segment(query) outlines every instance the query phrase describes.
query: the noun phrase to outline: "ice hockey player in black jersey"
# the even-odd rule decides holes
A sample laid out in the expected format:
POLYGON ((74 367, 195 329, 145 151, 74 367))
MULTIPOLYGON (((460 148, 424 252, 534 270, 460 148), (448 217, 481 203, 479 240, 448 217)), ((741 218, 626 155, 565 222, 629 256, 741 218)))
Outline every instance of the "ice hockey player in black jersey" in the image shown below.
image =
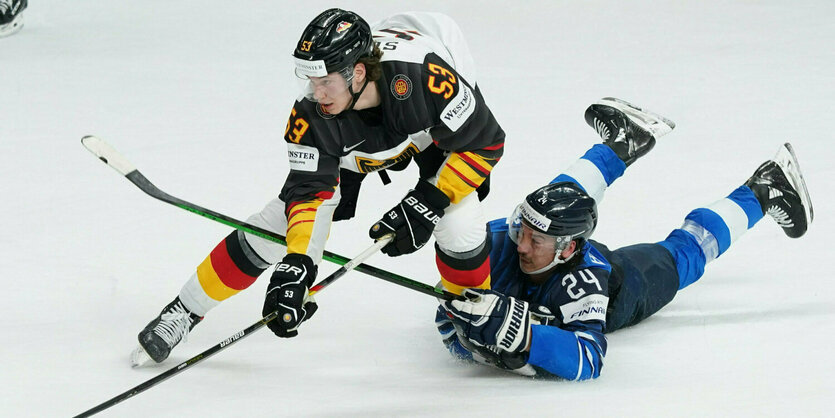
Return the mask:
POLYGON ((660 242, 631 245, 613 251, 591 238, 597 224, 597 207, 605 189, 624 173, 625 168, 652 148, 657 138, 673 129, 673 122, 619 100, 606 98, 586 110, 586 120, 604 138, 604 144, 595 145, 581 159, 547 185, 531 193, 518 205, 510 218, 494 220, 488 224, 492 246, 490 261, 492 280, 491 289, 465 289, 466 301, 442 302, 435 320, 447 348, 457 357, 503 368, 525 375, 581 380, 599 377, 608 345, 603 334, 634 325, 661 309, 681 290, 700 279, 707 264, 726 252, 733 242, 768 213, 791 239, 803 236, 813 218, 813 208, 791 144, 783 144, 774 158, 762 164, 746 182, 723 199, 688 213, 682 226, 660 242))
POLYGON ((413 160, 419 168, 419 176, 399 204, 384 212, 368 233, 375 239, 394 232, 396 238, 381 250, 391 256, 409 254, 424 246, 434 234, 436 259, 445 288, 456 293, 471 287, 489 288, 489 249, 480 202, 487 195, 491 171, 502 155, 505 135, 486 104, 477 83, 473 61, 459 28, 448 16, 430 13, 399 13, 371 26, 353 12, 332 8, 316 16, 303 32, 294 51, 295 71, 304 90, 291 109, 284 136, 290 171, 279 196, 246 221, 287 236, 287 247, 236 230, 215 247, 180 291, 178 297, 139 333, 140 346, 132 356, 134 365, 163 360, 210 309, 249 286, 269 267, 274 264, 263 308, 264 314, 279 310, 280 316, 268 325, 277 336, 295 337, 299 325, 317 310, 316 302, 308 299, 308 289, 314 281, 332 222, 353 217, 362 181, 369 173, 378 173, 386 182, 385 170, 402 170, 413 160))
POLYGON ((24 21, 23 11, 27 8, 28 0, 0 0, 0 38, 11 35, 22 29, 24 21))

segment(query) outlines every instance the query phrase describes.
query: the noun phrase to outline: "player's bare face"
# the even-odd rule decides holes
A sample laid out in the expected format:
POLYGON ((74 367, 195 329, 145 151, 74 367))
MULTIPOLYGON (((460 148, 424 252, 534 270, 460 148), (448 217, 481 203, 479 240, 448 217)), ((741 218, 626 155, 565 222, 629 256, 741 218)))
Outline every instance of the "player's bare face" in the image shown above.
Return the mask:
POLYGON ((535 231, 526 225, 523 225, 517 239, 517 251, 519 255, 520 266, 524 272, 532 272, 548 266, 554 259, 556 255, 555 250, 555 241, 554 237, 535 231))
POLYGON ((313 97, 321 106, 323 110, 330 114, 338 114, 347 109, 350 104, 352 97, 348 88, 348 82, 338 73, 334 72, 325 77, 309 77, 310 88, 313 90, 313 97))

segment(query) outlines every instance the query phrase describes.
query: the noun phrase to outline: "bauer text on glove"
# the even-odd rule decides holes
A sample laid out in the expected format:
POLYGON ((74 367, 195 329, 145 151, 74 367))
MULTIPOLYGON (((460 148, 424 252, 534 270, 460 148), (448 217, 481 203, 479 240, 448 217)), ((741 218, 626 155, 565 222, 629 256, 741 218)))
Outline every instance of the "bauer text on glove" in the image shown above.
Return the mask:
POLYGON ((390 233, 396 234, 394 240, 382 248, 382 252, 390 256, 397 256, 415 252, 427 243, 435 227, 444 214, 444 210, 450 203, 449 198, 433 185, 421 180, 414 189, 409 192, 400 203, 386 213, 369 231, 369 236, 374 239, 378 239, 390 233))

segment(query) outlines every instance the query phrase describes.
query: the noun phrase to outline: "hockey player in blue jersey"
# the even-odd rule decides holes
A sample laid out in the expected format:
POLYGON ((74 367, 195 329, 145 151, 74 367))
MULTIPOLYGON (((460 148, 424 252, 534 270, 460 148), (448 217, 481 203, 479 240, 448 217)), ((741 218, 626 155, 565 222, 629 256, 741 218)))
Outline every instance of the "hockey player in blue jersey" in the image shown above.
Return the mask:
POLYGON ((773 160, 765 161, 744 184, 721 200, 689 212, 682 226, 661 242, 631 245, 613 251, 590 238, 597 224, 597 205, 607 187, 624 173, 626 167, 653 147, 657 138, 673 129, 674 123, 623 101, 607 98, 588 108, 585 119, 604 139, 549 184, 529 194, 508 219, 498 219, 489 223, 492 289, 465 289, 465 301, 442 302, 435 319, 447 347, 454 356, 533 376, 552 376, 574 381, 599 377, 608 345, 604 334, 634 325, 661 309, 681 290, 700 279, 707 264, 726 252, 732 243, 768 213, 792 239, 804 235, 813 218, 812 205, 792 147, 784 143, 773 160))

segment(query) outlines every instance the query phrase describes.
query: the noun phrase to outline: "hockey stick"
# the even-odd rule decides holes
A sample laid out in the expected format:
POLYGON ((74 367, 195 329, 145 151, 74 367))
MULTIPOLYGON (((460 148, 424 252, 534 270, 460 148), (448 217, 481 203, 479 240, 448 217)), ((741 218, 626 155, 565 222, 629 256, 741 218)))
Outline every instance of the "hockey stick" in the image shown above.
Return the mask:
MULTIPOLYGON (((167 194, 158 188, 151 182, 123 156, 106 142, 94 136, 86 136, 81 139, 82 144, 92 153, 108 165, 124 176, 144 192, 152 197, 180 208, 237 229, 286 246, 286 237, 282 235, 230 217, 167 194)), ((355 267, 356 270, 386 281, 432 296, 448 300, 456 298, 455 294, 399 275, 388 271, 364 264, 360 264, 355 267)), ((323 258, 340 265, 344 265, 350 261, 348 258, 328 251, 324 251, 323 258)))
MULTIPOLYGON (((76 416, 75 418, 88 417, 100 412, 140 393, 145 391, 194 365, 206 359, 257 331, 279 315, 276 310, 252 325, 180 364, 106 401, 76 416)), ((378 251, 391 240, 392 236, 388 235, 375 242, 373 245, 351 260, 342 265, 339 269, 326 278, 311 287, 309 294, 311 296, 319 292, 345 274, 359 266, 366 259, 378 251)))

